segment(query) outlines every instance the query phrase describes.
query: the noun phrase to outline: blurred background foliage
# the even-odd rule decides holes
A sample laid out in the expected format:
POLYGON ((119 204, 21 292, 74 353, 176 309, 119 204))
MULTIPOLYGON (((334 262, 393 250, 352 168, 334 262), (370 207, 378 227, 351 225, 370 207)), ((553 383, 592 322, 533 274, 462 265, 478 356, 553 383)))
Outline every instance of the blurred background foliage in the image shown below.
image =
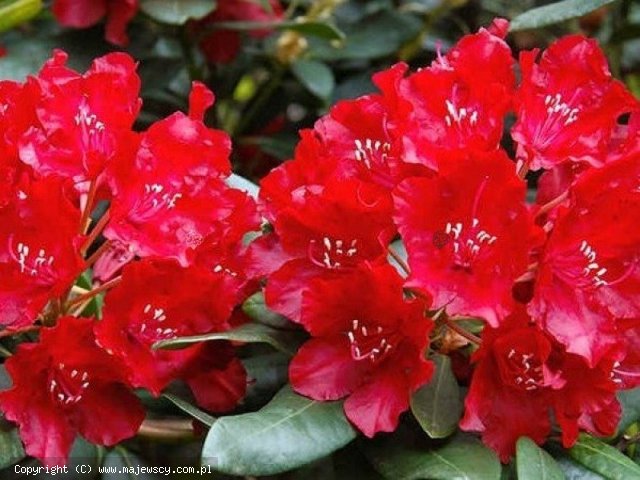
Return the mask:
MULTIPOLYGON (((192 79, 203 80, 216 92, 217 102, 211 121, 231 134, 234 141, 234 163, 237 173, 256 181, 278 162, 291 156, 299 129, 309 126, 338 99, 355 97, 372 91, 371 74, 398 61, 406 61, 414 68, 430 64, 440 49, 444 52, 462 36, 488 24, 497 16, 517 20, 508 39, 515 51, 544 46, 559 36, 575 31, 596 37, 606 49, 613 73, 626 83, 636 95, 640 95, 640 2, 627 1, 566 0, 541 18, 527 18, 527 12, 553 2, 532 0, 296 0, 282 2, 284 12, 281 18, 259 22, 247 20, 201 23, 189 20, 215 7, 213 0, 142 0, 140 12, 127 29, 131 40, 125 50, 139 60, 143 86, 144 111, 139 124, 140 129, 177 109, 185 109, 187 93, 192 79), (242 47, 232 61, 224 64, 209 62, 197 45, 203 30, 235 30, 242 36, 242 47), (270 34, 259 39, 247 34, 260 27, 270 34)), ((0 43, 7 53, 0 61, 0 78, 21 79, 37 70, 55 47, 69 52, 71 66, 83 69, 98 55, 117 49, 104 41, 104 28, 101 24, 89 29, 71 30, 59 26, 54 20, 49 3, 38 0, 0 0, 0 43)), ((269 2, 254 1, 266 9, 271 9, 269 2)))
MULTIPOLYGON (((444 52, 461 37, 489 24, 495 16, 512 19, 512 31, 508 39, 515 52, 545 46, 563 34, 580 32, 598 39, 608 55, 612 71, 640 98, 640 2, 625 0, 566 0, 559 2, 532 0, 297 0, 282 1, 282 14, 267 20, 243 19, 203 22, 197 20, 215 11, 215 0, 140 0, 141 10, 128 27, 130 42, 122 49, 104 41, 104 24, 78 31, 59 26, 51 11, 51 2, 39 0, 0 0, 0 79, 20 80, 37 71, 55 47, 69 52, 71 66, 83 71, 97 55, 123 49, 138 59, 145 105, 137 127, 141 129, 178 109, 186 110, 191 81, 202 80, 214 90, 217 98, 216 107, 209 112, 208 123, 228 131, 234 142, 233 164, 236 172, 256 182, 277 164, 291 156, 301 128, 309 127, 339 99, 352 98, 372 91, 371 74, 402 60, 415 69, 429 64, 440 51, 444 52), (203 36, 214 31, 238 32, 242 48, 229 54, 224 63, 210 61, 198 45, 203 36)), ((109 452, 78 440, 71 463, 122 465, 193 465, 198 463, 203 439, 176 442, 169 438, 164 442, 146 440, 144 434, 109 452)), ((301 479, 377 479, 387 466, 376 464, 375 448, 387 449, 384 435, 370 451, 353 443, 330 457, 298 470, 272 478, 301 479)), ((240 412, 262 407, 286 381, 287 358, 266 348, 262 352, 249 344, 246 367, 256 380, 240 412)), ((23 451, 9 451, 9 446, 16 445, 15 430, 4 431, 0 423, 0 459, 5 467, 25 455, 23 451)), ((577 464, 565 451, 554 453, 567 478, 603 478, 577 464)), ((164 397, 160 399, 145 398, 146 405, 159 416, 173 415, 179 418, 185 409, 164 397)), ((398 434, 405 444, 420 447, 427 441, 437 447, 438 441, 427 440, 418 425, 404 425, 398 434)), ((630 394, 625 411, 636 412, 640 400, 635 392, 630 394)), ((621 447, 634 459, 640 456, 634 441, 621 447)), ((503 478, 513 478, 516 465, 503 468, 503 478)), ((273 5, 269 1, 255 0, 269 15, 273 5)), ((20 477, 5 469, 0 478, 9 480, 20 477)), ((638 436, 637 425, 632 425, 627 433, 638 436)), ((203 478, 197 475, 180 475, 174 478, 203 478)), ((387 471, 387 479, 401 473, 387 471)), ((94 475, 82 475, 77 478, 98 478, 94 475)), ((234 46, 221 44, 223 50, 234 46)))

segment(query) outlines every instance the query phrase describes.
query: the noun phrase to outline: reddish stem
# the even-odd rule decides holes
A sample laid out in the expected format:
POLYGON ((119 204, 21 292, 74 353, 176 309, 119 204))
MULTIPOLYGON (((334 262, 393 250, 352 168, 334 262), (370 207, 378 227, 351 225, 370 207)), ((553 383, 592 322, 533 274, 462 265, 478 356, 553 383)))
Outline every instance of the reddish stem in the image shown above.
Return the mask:
POLYGON ((90 233, 86 240, 81 249, 81 254, 84 256, 90 247, 102 232, 106 226, 110 218, 110 214, 108 210, 107 210, 97 223, 90 233))
POLYGON ((27 326, 29 327, 25 327, 17 329, 9 329, 1 331, 0 332, 0 338, 3 338, 12 336, 33 331, 37 331, 41 328, 38 326, 27 326))
POLYGON ((72 307, 82 303, 93 298, 99 294, 108 290, 118 285, 123 278, 119 276, 107 282, 84 294, 78 296, 68 301, 65 306, 65 311, 67 311, 72 307))
POLYGON ((557 197, 547 203, 540 208, 536 214, 536 218, 540 217, 552 210, 559 205, 563 203, 567 199, 569 194, 568 190, 563 193, 557 197))
POLYGON ((92 267, 95 262, 101 257, 103 253, 109 249, 111 242, 110 240, 106 240, 86 261, 85 265, 85 269, 92 267))
POLYGON ((517 175, 520 179, 525 180, 527 174, 528 174, 529 170, 529 166, 528 162, 521 160, 519 161, 520 165, 518 165, 517 175))
POLYGON ((97 190, 97 179, 92 179, 90 185, 86 202, 81 218, 80 225, 81 234, 86 234, 87 231, 90 225, 90 215, 93 210, 93 205, 95 198, 97 190))
POLYGON ((388 246, 388 251, 390 255, 398 264, 404 272, 408 275, 410 275, 410 269, 408 265, 400 255, 392 246, 388 246))
POLYGON ((448 328, 449 328, 456 333, 473 343, 479 345, 483 342, 479 337, 468 331, 462 328, 449 318, 445 317, 444 321, 448 328))

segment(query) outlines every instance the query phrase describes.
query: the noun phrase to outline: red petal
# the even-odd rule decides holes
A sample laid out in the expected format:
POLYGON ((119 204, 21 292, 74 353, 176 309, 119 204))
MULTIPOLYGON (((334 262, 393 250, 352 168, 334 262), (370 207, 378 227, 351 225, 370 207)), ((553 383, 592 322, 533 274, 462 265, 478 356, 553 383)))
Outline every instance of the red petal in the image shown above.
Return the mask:
POLYGON ((351 393, 361 385, 372 366, 369 362, 357 361, 353 360, 346 336, 342 335, 333 337, 313 339, 304 344, 290 364, 289 375, 294 391, 317 400, 335 400, 343 397, 351 393))

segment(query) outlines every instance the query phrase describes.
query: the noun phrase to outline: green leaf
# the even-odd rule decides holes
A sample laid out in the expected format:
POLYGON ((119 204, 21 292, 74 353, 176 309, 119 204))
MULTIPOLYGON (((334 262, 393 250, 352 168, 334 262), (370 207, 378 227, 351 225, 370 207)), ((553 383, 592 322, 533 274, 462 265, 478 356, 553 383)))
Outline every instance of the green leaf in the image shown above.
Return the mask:
POLYGON ((248 144, 256 145, 261 151, 278 159, 282 160, 286 160, 293 157, 294 151, 299 139, 297 136, 290 133, 284 132, 266 136, 247 137, 245 141, 248 144))
POLYGON ((216 2, 212 0, 142 0, 140 4, 140 9, 152 18, 160 22, 175 25, 182 25, 191 19, 201 19, 216 9, 216 2))
POLYGON ((182 337, 160 341, 154 344, 154 349, 176 349, 185 348, 194 344, 209 341, 216 341, 223 340, 246 343, 265 343, 284 353, 292 355, 296 352, 299 342, 299 335, 295 332, 290 332, 273 329, 265 325, 253 323, 249 323, 240 326, 234 329, 226 331, 186 337, 182 337))
POLYGON ((256 410, 266 404, 274 395, 279 390, 288 382, 288 369, 290 357, 280 352, 270 352, 266 354, 255 355, 242 360, 247 373, 248 381, 247 393, 243 401, 243 407, 249 410, 256 410))
POLYGON ((376 14, 365 17, 362 21, 355 25, 345 40, 342 48, 327 48, 323 49, 317 48, 314 53, 315 58, 330 61, 346 59, 371 59, 394 55, 407 42, 419 35, 423 25, 415 16, 392 11, 382 11, 376 14))
POLYGON ((581 464, 611 480, 625 480, 640 479, 640 466, 619 451, 613 447, 601 441, 586 434, 580 434, 577 442, 568 452, 571 457, 581 464))
POLYGON ((273 8, 271 4, 270 0, 258 0, 264 11, 270 14, 273 14, 273 8))
POLYGON ((219 472, 241 476, 252 476, 273 475, 294 469, 324 457, 343 447, 356 437, 356 433, 345 417, 342 408, 342 402, 319 402, 295 394, 289 386, 285 386, 266 406, 259 411, 241 415, 220 418, 212 427, 206 439, 202 455, 203 464, 207 464, 219 472))
POLYGON ((564 0, 558 2, 532 9, 517 16, 510 22, 510 31, 517 31, 537 28, 562 22, 571 19, 581 17, 604 6, 612 3, 617 0, 564 0))
POLYGON ((561 469, 552 456, 542 449, 528 437, 522 437, 517 441, 516 450, 516 454, 517 476, 518 480, 563 480, 565 477, 561 469))
POLYGON ((324 63, 312 60, 307 60, 301 59, 291 65, 292 72, 303 85, 312 93, 322 99, 328 99, 331 95, 335 87, 335 78, 330 68, 324 63))
POLYGON ((232 173, 226 180, 227 185, 233 188, 243 191, 252 197, 257 199, 259 190, 258 186, 249 180, 241 176, 232 173))
POLYGON ((570 458, 564 455, 560 455, 555 457, 557 464, 561 469, 566 480, 604 480, 604 477, 596 473, 577 463, 570 458))
POLYGON ((6 468, 14 464, 26 457, 22 444, 16 428, 7 431, 0 430, 0 469, 6 468))
POLYGON ((263 292, 258 292, 246 300, 242 306, 243 312, 253 320, 260 323, 277 328, 290 328, 292 324, 287 318, 271 310, 266 306, 263 292))
POLYGON ((622 417, 619 423, 616 435, 617 436, 621 434, 632 424, 639 420, 640 420, 640 387, 629 390, 625 390, 618 392, 617 396, 622 408, 622 417))
POLYGON ((9 50, 8 54, 0 59, 0 80, 8 80, 23 81, 28 75, 36 73, 41 67, 45 60, 47 60, 54 46, 52 39, 28 38, 19 37, 10 42, 2 42, 9 50))
POLYGON ((433 359, 436 366, 436 370, 433 378, 429 383, 418 390, 411 398, 411 409, 415 417, 426 433, 432 438, 444 438, 452 434, 456 429, 463 410, 463 405, 458 384, 451 368, 451 361, 448 356, 440 355, 435 355, 433 359))
POLYGON ((216 420, 217 419, 208 414, 186 401, 172 394, 165 393, 163 396, 181 410, 199 421, 207 426, 211 427, 216 420))
MULTIPOLYGON (((104 303, 104 299, 105 293, 93 297, 82 311, 82 315, 86 317, 94 316, 98 319, 102 319, 102 310, 104 303)), ((91 269, 88 269, 79 277, 76 283, 78 286, 87 290, 91 290, 93 286, 93 273, 91 269)))
POLYGON ((0 32, 3 32, 28 21, 37 15, 43 8, 42 0, 0 0, 0 32))
POLYGON ((454 439, 441 448, 430 450, 421 450, 396 444, 385 443, 370 447, 368 451, 375 468, 387 479, 400 480, 418 480, 422 479, 445 480, 499 480, 501 476, 501 465, 494 452, 472 437, 460 437, 454 439))
POLYGON ((328 40, 345 40, 345 34, 336 27, 330 24, 319 22, 307 21, 305 22, 286 22, 278 26, 278 30, 292 30, 307 36, 311 36, 328 40))

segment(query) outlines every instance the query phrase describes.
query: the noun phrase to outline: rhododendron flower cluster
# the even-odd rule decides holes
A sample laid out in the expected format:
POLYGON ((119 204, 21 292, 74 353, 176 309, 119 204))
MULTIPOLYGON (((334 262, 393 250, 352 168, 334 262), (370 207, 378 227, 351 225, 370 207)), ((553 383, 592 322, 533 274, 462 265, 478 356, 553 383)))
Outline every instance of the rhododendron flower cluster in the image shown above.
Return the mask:
POLYGON ((460 428, 478 433, 507 462, 520 435, 543 443, 556 423, 566 447, 575 443, 580 429, 602 436, 613 435, 621 413, 615 392, 640 384, 637 350, 640 309, 640 233, 635 224, 640 213, 640 152, 637 139, 638 102, 610 73, 604 56, 595 42, 578 35, 561 38, 544 51, 522 52, 518 66, 504 38, 508 24, 497 19, 491 27, 467 36, 429 66, 411 74, 403 63, 373 76, 380 93, 340 102, 310 130, 303 131, 294 157, 262 180, 260 196, 273 231, 249 247, 267 278, 265 296, 268 306, 301 324, 313 337, 300 350, 289 368, 294 390, 321 401, 346 397, 346 416, 366 435, 395 429, 400 413, 408 408, 410 393, 430 379, 431 367, 424 363, 427 333, 434 328, 452 329, 464 345, 475 341, 471 360, 474 370, 460 428), (525 175, 544 169, 536 205, 527 205, 525 175), (517 116, 511 135, 516 147, 513 158, 500 144, 506 115, 517 116), (480 338, 464 330, 460 320, 480 319, 485 326, 480 338), (406 264, 391 241, 401 238, 408 256, 406 264), (386 267, 388 250, 397 262, 398 269, 386 267))
POLYGON ((230 343, 213 342, 178 351, 154 351, 153 343, 179 336, 225 331, 232 327, 232 311, 242 300, 248 279, 244 272, 242 236, 260 227, 255 202, 243 192, 228 187, 230 139, 224 132, 203 125, 204 112, 215 102, 212 92, 200 82, 193 85, 188 114, 177 112, 139 133, 132 128, 141 104, 135 61, 126 54, 111 54, 96 60, 84 75, 67 68, 65 53, 57 51, 38 74, 21 83, 0 82, 0 105, 2 180, 0 263, 0 321, 7 334, 38 330, 37 341, 22 344, 6 364, 14 386, 0 395, 0 408, 8 419, 17 422, 27 453, 50 465, 64 463, 77 433, 97 444, 112 445, 136 434, 145 413, 132 388, 144 387, 157 397, 171 381, 179 379, 189 385, 198 404, 209 411, 232 410, 244 395, 247 383, 244 369, 230 343), (105 291, 103 319, 83 318, 86 304, 105 291), (81 288, 75 281, 81 275, 89 279, 91 290, 81 288))
MULTIPOLYGON (((231 142, 226 133, 206 126, 203 117, 216 98, 202 82, 192 84, 188 112, 177 112, 139 132, 133 127, 141 108, 135 60, 119 52, 96 59, 85 74, 67 68, 65 53, 57 51, 38 74, 22 82, 0 82, 0 319, 5 335, 31 334, 5 363, 14 385, 0 394, 0 412, 17 424, 27 452, 49 465, 65 463, 76 434, 100 445, 112 445, 136 434, 146 415, 134 388, 159 396, 176 380, 187 386, 199 407, 212 412, 232 411, 247 393, 247 375, 239 354, 240 344, 226 339, 199 343, 192 337, 182 349, 158 349, 177 338, 219 334, 243 327, 247 319, 236 309, 252 294, 262 291, 267 307, 294 323, 286 327, 305 338, 287 367, 293 391, 318 401, 340 401, 348 422, 367 437, 396 430, 414 394, 434 377, 433 352, 465 358, 470 376, 460 429, 477 433, 507 463, 523 435, 542 445, 555 429, 565 447, 574 445, 581 430, 605 437, 615 433, 622 413, 616 394, 640 383, 640 103, 612 75, 597 42, 578 35, 561 38, 544 51, 523 51, 517 61, 505 39, 509 23, 499 18, 491 25, 465 37, 430 65, 413 72, 402 62, 372 76, 378 92, 336 104, 310 128, 302 131, 293 157, 262 179, 258 201, 229 185, 231 142), (538 172, 535 200, 527 203, 527 173, 538 172), (105 308, 87 308, 100 294, 105 308), (505 125, 511 124, 511 142, 503 142, 505 125)), ((85 11, 75 2, 58 1, 56 14, 80 25, 109 14, 120 25, 128 19, 116 2, 97 2, 85 11)), ((219 1, 216 12, 192 25, 257 16, 257 4, 219 1)), ((201 46, 218 61, 220 38, 236 34, 219 30, 201 46)), ((271 19, 283 15, 277 1, 272 3, 271 19)))

